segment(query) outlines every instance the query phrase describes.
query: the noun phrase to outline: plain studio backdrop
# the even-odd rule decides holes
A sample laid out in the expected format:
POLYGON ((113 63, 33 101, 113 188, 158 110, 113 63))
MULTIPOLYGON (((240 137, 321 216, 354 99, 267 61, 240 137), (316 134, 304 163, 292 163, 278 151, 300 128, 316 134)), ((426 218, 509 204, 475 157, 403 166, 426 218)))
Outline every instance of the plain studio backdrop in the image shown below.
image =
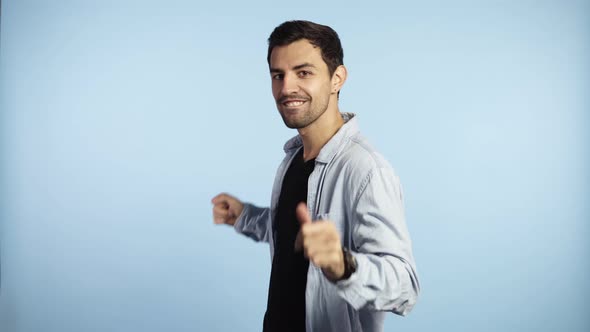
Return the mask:
POLYGON ((589 331, 590 229, 590 4, 586 1, 353 1, 349 2, 309 1, 3 1, 1 8, 0 237, 1 253, 0 328, 1 332, 168 331, 260 331, 266 306, 270 266, 269 248, 239 235, 229 227, 212 225, 210 198, 223 190, 258 205, 268 205, 275 170, 283 156, 283 142, 297 133, 285 127, 275 107, 266 60, 267 39, 273 28, 287 19, 305 19, 333 26, 342 39, 349 78, 341 93, 340 110, 357 113, 361 130, 394 166, 404 185, 406 212, 423 293, 409 317, 387 315, 385 331, 589 331))

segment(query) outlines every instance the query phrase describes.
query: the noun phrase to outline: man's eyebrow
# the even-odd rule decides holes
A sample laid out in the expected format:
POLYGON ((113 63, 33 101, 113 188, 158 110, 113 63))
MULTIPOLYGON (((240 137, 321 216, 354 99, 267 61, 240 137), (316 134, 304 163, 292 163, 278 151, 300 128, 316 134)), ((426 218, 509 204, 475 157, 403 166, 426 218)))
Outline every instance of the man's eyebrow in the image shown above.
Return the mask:
MULTIPOLYGON (((302 63, 304 64, 297 65, 292 68, 293 70, 297 70, 310 67, 311 68, 316 68, 315 65, 314 65, 310 63, 302 63)), ((284 71, 280 69, 276 68, 270 68, 270 72, 273 73, 284 73, 284 71)))
POLYGON ((314 68, 316 67, 313 64, 309 63, 304 63, 299 65, 298 65, 294 67, 293 66, 293 70, 296 70, 309 67, 314 68))

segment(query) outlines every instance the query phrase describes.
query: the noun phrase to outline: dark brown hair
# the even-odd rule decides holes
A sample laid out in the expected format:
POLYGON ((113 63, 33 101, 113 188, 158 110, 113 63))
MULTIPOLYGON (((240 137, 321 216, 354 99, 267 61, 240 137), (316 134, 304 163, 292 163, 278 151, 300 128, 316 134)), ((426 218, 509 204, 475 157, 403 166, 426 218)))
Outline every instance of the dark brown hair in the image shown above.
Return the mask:
POLYGON ((277 46, 285 46, 302 39, 306 39, 313 45, 320 48, 323 60, 327 65, 331 77, 338 66, 343 65, 343 51, 339 37, 337 33, 328 26, 322 25, 308 21, 298 20, 285 22, 275 28, 268 39, 268 46, 267 61, 270 66, 270 59, 273 48, 277 46))

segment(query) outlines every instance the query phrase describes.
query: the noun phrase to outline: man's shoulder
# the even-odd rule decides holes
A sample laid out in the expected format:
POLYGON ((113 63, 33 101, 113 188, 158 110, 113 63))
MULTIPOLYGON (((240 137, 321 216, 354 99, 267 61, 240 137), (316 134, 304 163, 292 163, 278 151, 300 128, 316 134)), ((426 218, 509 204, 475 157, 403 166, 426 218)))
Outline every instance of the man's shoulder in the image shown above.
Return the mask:
POLYGON ((342 162, 350 164, 352 170, 364 172, 379 168, 391 168, 390 164, 380 152, 370 143, 368 139, 359 132, 354 135, 350 136, 343 149, 338 159, 342 162))
POLYGON ((379 153, 371 143, 362 135, 359 133, 349 137, 328 167, 328 175, 330 179, 336 183, 342 183, 346 188, 347 192, 354 193, 363 188, 375 174, 380 174, 384 171, 390 174, 395 174, 394 169, 381 153, 379 153))

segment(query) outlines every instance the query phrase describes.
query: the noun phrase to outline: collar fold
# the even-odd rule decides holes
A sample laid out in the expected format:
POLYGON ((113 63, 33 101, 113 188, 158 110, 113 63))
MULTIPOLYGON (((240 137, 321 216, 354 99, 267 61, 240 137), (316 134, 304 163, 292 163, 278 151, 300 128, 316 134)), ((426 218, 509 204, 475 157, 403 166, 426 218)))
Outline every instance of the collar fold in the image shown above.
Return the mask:
MULTIPOLYGON (((345 123, 344 124, 321 149, 319 155, 315 158, 317 162, 328 163, 334 156, 337 152, 339 147, 350 137, 359 132, 356 116, 354 113, 343 112, 341 115, 345 123)), ((298 134, 286 142, 284 146, 284 151, 287 153, 299 148, 303 145, 301 138, 298 134)))

